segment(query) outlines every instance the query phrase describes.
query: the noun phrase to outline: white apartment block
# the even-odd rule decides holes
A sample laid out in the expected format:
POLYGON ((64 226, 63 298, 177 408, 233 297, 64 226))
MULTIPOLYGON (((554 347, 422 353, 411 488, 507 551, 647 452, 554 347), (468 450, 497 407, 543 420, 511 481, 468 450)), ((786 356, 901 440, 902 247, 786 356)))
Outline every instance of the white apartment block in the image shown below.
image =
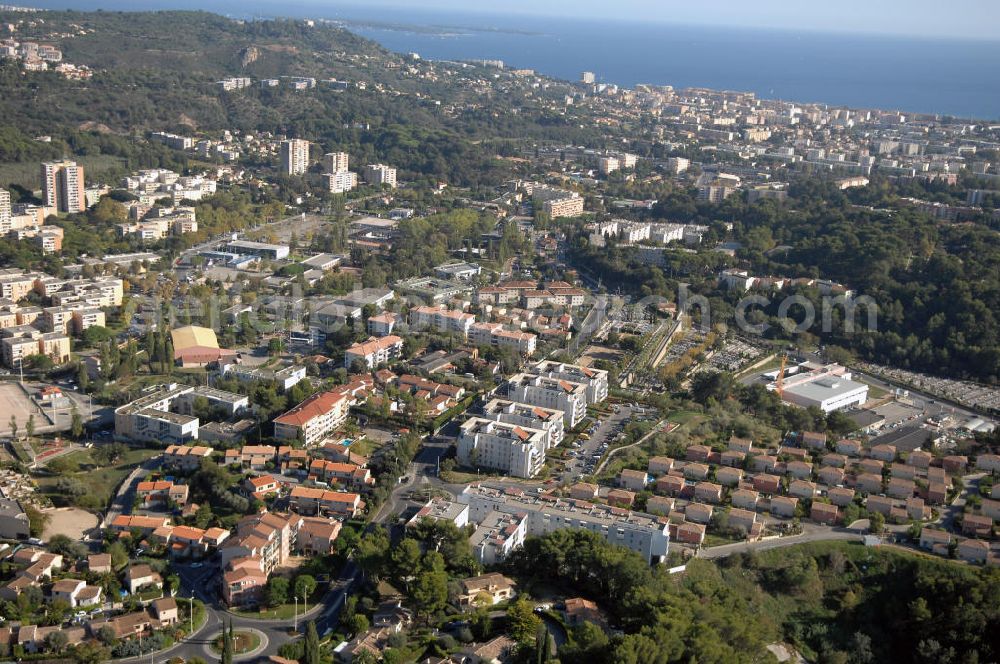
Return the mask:
POLYGON ((302 175, 308 170, 310 142, 302 139, 288 139, 281 142, 281 146, 280 161, 282 172, 288 175, 302 175))
POLYGON ((672 157, 667 159, 667 171, 673 174, 681 174, 688 170, 690 166, 690 160, 685 158, 677 157, 672 157))
POLYGON ((526 536, 541 536, 567 528, 582 528, 603 536, 609 543, 626 547, 638 553, 651 564, 664 562, 669 549, 669 526, 654 516, 575 500, 552 500, 515 490, 507 490, 485 486, 469 485, 458 497, 458 502, 469 505, 469 520, 477 524, 485 524, 490 515, 498 512, 506 514, 525 515, 527 519, 526 536))
POLYGON ((503 325, 499 323, 475 323, 470 326, 468 337, 470 341, 476 345, 512 348, 523 355, 529 356, 535 352, 537 345, 537 338, 535 334, 504 329, 503 325))
POLYGON ((495 421, 543 431, 546 435, 546 449, 550 449, 560 445, 564 437, 564 419, 565 415, 562 411, 503 399, 493 399, 485 404, 481 417, 495 421))
POLYGON ((350 368, 355 361, 361 361, 369 371, 381 364, 401 356, 403 347, 403 340, 394 334, 356 344, 345 350, 345 367, 350 368))
POLYGON ((283 440, 300 440, 306 445, 313 445, 334 431, 348 418, 351 399, 340 391, 329 391, 313 395, 297 406, 274 420, 274 437, 283 440))
POLYGON ((549 360, 544 360, 537 363, 529 372, 545 377, 569 381, 586 385, 587 389, 587 401, 588 405, 599 403, 606 399, 608 395, 608 372, 604 370, 557 362, 549 360))
POLYGON ((535 476, 541 469, 545 460, 546 441, 547 435, 542 431, 482 418, 474 417, 462 424, 457 441, 457 458, 460 464, 468 467, 487 468, 494 469, 515 477, 529 478, 535 476))
POLYGON ((196 387, 184 385, 171 384, 159 386, 144 396, 115 410, 115 436, 139 441, 162 442, 181 444, 198 438, 199 420, 194 414, 195 399, 205 399, 213 407, 224 410, 230 417, 249 409, 249 400, 246 396, 202 386, 196 387))
POLYGON ((365 166, 363 170, 363 175, 366 182, 373 185, 378 186, 386 185, 392 188, 396 188, 396 169, 383 164, 371 164, 365 166))
POLYGON ((0 188, 0 232, 6 233, 7 231, 11 230, 11 220, 12 214, 11 197, 9 191, 3 188, 0 188))
POLYGON ((349 171, 337 171, 339 172, 324 173, 323 176, 325 180, 328 191, 332 193, 345 193, 354 189, 357 185, 358 179, 356 173, 349 171))
POLYGON ((522 373, 511 377, 508 383, 508 398, 514 401, 550 409, 562 411, 564 415, 564 425, 569 428, 575 427, 586 416, 587 396, 587 388, 586 384, 522 373))
POLYGON ((459 334, 464 338, 468 337, 471 328, 475 322, 475 315, 461 311, 449 310, 437 307, 421 306, 410 310, 409 322, 411 329, 418 330, 430 328, 447 333, 459 334))
POLYGON ((56 209, 60 212, 71 213, 78 213, 86 209, 86 200, 84 190, 84 169, 72 161, 64 160, 60 161, 46 162, 41 165, 42 197, 44 207, 56 209))
POLYGON ((477 560, 484 565, 494 565, 502 561, 523 545, 527 535, 528 517, 523 514, 512 514, 496 511, 486 516, 476 529, 469 540, 470 546, 477 560))
POLYGON ((542 205, 542 211, 552 219, 568 217, 574 217, 582 215, 584 211, 584 202, 583 198, 575 195, 563 198, 545 201, 542 205))
POLYGON ((326 173, 340 173, 349 171, 349 154, 345 152, 332 152, 324 155, 323 163, 326 173))
POLYGON ((280 391, 286 391, 307 377, 306 366, 292 365, 274 369, 246 366, 234 364, 226 364, 221 371, 223 375, 235 378, 242 382, 262 382, 272 384, 280 391))

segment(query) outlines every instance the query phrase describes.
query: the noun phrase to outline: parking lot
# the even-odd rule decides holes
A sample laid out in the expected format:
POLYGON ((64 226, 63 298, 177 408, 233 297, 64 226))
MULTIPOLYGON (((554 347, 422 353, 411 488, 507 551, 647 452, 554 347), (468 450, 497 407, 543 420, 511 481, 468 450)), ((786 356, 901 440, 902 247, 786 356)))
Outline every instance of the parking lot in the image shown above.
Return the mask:
POLYGON ((593 426, 574 442, 566 462, 566 469, 561 478, 564 482, 574 482, 582 476, 592 474, 601 457, 605 454, 613 441, 623 434, 626 425, 635 419, 653 415, 651 409, 645 409, 641 406, 623 405, 617 406, 618 410, 603 418, 593 426))
POLYGON ((18 384, 9 382, 0 383, 0 431, 10 436, 11 431, 9 425, 12 415, 16 421, 20 435, 24 433, 26 424, 30 416, 34 415, 34 425, 38 428, 48 425, 49 421, 38 407, 18 384))
POLYGON ((920 417, 923 411, 918 408, 898 402, 888 402, 871 410, 886 419, 882 429, 891 428, 905 422, 915 420, 920 417))

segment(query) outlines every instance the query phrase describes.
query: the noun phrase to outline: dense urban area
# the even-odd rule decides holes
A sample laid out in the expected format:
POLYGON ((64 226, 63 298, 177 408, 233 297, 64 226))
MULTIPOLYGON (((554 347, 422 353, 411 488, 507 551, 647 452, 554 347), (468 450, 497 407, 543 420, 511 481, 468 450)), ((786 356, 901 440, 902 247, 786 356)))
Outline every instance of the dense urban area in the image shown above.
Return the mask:
POLYGON ((754 662, 991 662, 1000 659, 1000 432, 1000 126, 974 120, 761 99, 743 92, 604 84, 590 71, 569 83, 493 61, 447 62, 391 53, 327 21, 239 21, 201 12, 85 13, 0 8, 0 622, 0 654, 6 661, 203 663, 754 662))

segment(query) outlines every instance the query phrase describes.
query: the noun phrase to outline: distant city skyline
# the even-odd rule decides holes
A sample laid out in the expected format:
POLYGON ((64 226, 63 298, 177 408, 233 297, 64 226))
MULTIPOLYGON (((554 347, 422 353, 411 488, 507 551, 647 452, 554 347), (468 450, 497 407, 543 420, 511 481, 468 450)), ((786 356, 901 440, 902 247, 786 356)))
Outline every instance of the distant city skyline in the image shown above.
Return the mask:
MULTIPOLYGON (((944 4, 938 0, 841 0, 835 3, 812 0, 793 3, 786 0, 758 0, 750 4, 744 0, 717 0, 709 5, 674 1, 620 0, 615 3, 592 0, 508 0, 503 5, 502 13, 589 19, 648 21, 756 28, 974 39, 996 41, 1000 39, 996 26, 1000 23, 1000 3, 995 0, 954 0, 944 4)), ((465 13, 498 14, 501 9, 496 5, 475 6, 464 0, 426 0, 417 6, 397 0, 369 0, 362 5, 355 0, 347 3, 331 3, 327 0, 305 0, 301 10, 308 6, 347 7, 404 7, 410 11, 422 9, 465 13)))

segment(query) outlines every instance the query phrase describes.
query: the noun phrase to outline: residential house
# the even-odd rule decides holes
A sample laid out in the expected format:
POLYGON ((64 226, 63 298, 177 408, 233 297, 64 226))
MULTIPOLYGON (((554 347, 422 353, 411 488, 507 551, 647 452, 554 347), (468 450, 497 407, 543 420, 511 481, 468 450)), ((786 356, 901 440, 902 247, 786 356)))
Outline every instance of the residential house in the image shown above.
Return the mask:
POLYGON ((719 467, 716 472, 716 480, 724 486, 737 486, 743 480, 743 471, 738 468, 719 467))
POLYGON ((753 511, 737 508, 732 508, 727 512, 728 520, 728 527, 732 529, 739 529, 749 534, 757 522, 757 513, 753 511))
POLYGON ((574 499, 591 501, 598 495, 599 486, 595 484, 579 482, 573 485, 569 489, 569 496, 574 499))
POLYGON ((646 511, 651 514, 665 516, 670 514, 674 507, 674 499, 668 497, 658 496, 652 496, 647 500, 646 511))
POLYGON ((467 607, 477 605, 481 597, 489 606, 515 598, 516 593, 516 585, 513 580, 499 573, 495 572, 465 579, 459 582, 459 593, 457 599, 460 606, 467 607))
POLYGON ((895 446, 887 444, 880 444, 872 447, 869 452, 870 456, 875 459, 885 462, 892 462, 896 456, 896 450, 895 446))
POLYGON ((691 523, 685 522, 677 526, 675 536, 676 541, 685 544, 690 544, 699 546, 703 543, 706 531, 706 526, 698 523, 691 523))
POLYGON ((800 498, 813 498, 816 492, 816 486, 814 482, 803 480, 794 480, 789 483, 788 490, 788 495, 800 498))
POLYGON ((698 482, 695 486, 695 491, 694 495, 696 500, 717 504, 721 502, 722 496, 722 486, 711 482, 698 482))
POLYGON ((922 521, 930 518, 931 513, 929 508, 925 504, 924 499, 917 497, 911 497, 906 500, 906 510, 908 518, 917 521, 922 521))
POLYGON ((967 457, 958 455, 951 455, 949 456, 945 456, 942 460, 942 466, 947 473, 952 474, 962 474, 966 472, 968 461, 967 457))
POLYGON ((708 477, 710 470, 708 466, 700 463, 688 463, 683 469, 684 477, 693 480, 703 480, 708 477))
POLYGON ((946 531, 924 527, 921 531, 919 542, 920 547, 931 551, 937 547, 943 547, 946 549, 952 540, 951 534, 946 531))
POLYGON ((833 504, 839 507, 845 507, 853 502, 855 497, 855 492, 853 489, 840 487, 829 488, 827 492, 827 496, 833 504))
POLYGON ((917 468, 926 469, 929 467, 934 458, 932 454, 921 449, 917 449, 909 453, 906 459, 907 464, 917 468))
POLYGON ((730 496, 731 503, 734 508, 750 510, 755 510, 757 506, 758 496, 758 492, 747 489, 739 489, 732 492, 730 496))
POLYGON ((655 484, 655 488, 656 492, 665 494, 671 496, 675 496, 679 494, 683 491, 686 484, 685 480, 681 477, 669 475, 658 478, 655 484))
POLYGON ((869 495, 865 503, 866 509, 871 512, 875 512, 887 517, 890 516, 892 510, 896 505, 896 501, 891 498, 875 495, 869 495))
POLYGON ((821 483, 830 486, 836 486, 844 483, 845 473, 843 469, 835 467, 822 467, 818 473, 818 478, 821 483))
POLYGON ((780 492, 781 488, 781 478, 777 476, 764 474, 758 474, 753 477, 751 481, 755 490, 764 494, 776 494, 780 492))
POLYGON ((735 450, 726 450, 720 456, 720 460, 719 462, 721 466, 732 468, 742 466, 746 457, 746 453, 735 450))
POLYGON ((965 513, 962 518, 962 533, 966 535, 989 538, 992 536, 993 520, 988 517, 980 515, 965 513))
POLYGON ((88 563, 87 567, 90 572, 94 574, 104 574, 112 571, 112 560, 110 554, 92 554, 88 556, 88 563))
POLYGON ((643 471, 628 469, 624 469, 620 472, 618 480, 619 486, 632 491, 639 492, 645 489, 649 479, 647 473, 643 471))
POLYGON ((800 443, 804 448, 816 450, 820 450, 825 449, 827 441, 826 433, 807 431, 801 433, 800 439, 800 443))
POLYGON ((857 477, 856 486, 859 491, 870 494, 877 494, 882 492, 883 488, 883 480, 881 474, 863 473, 857 477))
POLYGON ((886 490, 887 495, 896 498, 904 500, 913 496, 916 489, 914 481, 907 479, 893 477, 888 483, 886 490))
POLYGON ((148 564, 130 565, 125 572, 124 581, 127 588, 130 594, 134 594, 139 590, 151 586, 162 588, 163 580, 159 573, 154 572, 148 564))
POLYGON ((846 467, 847 463, 847 456, 836 453, 830 453, 823 456, 821 460, 821 466, 828 467, 840 468, 842 469, 846 467))
POLYGON ((797 479, 809 479, 812 475, 812 464, 807 462, 797 461, 791 461, 786 464, 786 473, 791 476, 797 479))
POLYGON ((674 459, 664 456, 656 456, 649 459, 647 470, 649 474, 656 476, 664 475, 668 473, 673 469, 674 459))
POLYGON ((340 492, 297 486, 292 489, 290 496, 291 508, 297 513, 307 515, 341 515, 353 517, 359 514, 364 508, 364 503, 356 493, 340 492))
POLYGON ((789 497, 779 496, 773 496, 770 502, 770 513, 775 516, 789 518, 794 517, 796 508, 798 503, 798 499, 789 497))
POLYGON ((749 454, 753 448, 752 440, 748 438, 740 438, 732 435, 728 442, 728 450, 741 452, 745 454, 749 454))
POLYGON ((840 439, 834 446, 836 452, 841 455, 852 457, 859 457, 863 446, 860 441, 848 439, 840 439))
POLYGON ((254 498, 262 499, 269 495, 277 494, 280 488, 280 483, 277 479, 270 475, 259 476, 247 478, 243 483, 243 488, 247 495, 254 498))
POLYGON ((976 563, 986 563, 989 557, 991 549, 989 544, 982 540, 969 538, 960 540, 957 547, 956 553, 958 558, 967 562, 976 563))
POLYGON ((692 522, 700 524, 707 524, 711 521, 713 510, 712 506, 699 503, 691 503, 686 506, 684 514, 686 519, 692 522))
POLYGON ((777 467, 778 461, 777 457, 773 455, 761 455, 753 458, 752 465, 754 472, 773 473, 777 467))
POLYGON ((811 506, 810 517, 813 521, 829 525, 834 525, 839 519, 839 508, 835 505, 814 501, 811 506))
POLYGON ((704 445, 691 445, 686 450, 686 455, 685 457, 687 461, 696 462, 706 462, 711 454, 711 448, 704 445))
POLYGON ((607 503, 611 506, 627 509, 631 508, 635 499, 635 495, 633 492, 621 489, 611 489, 606 496, 607 503))

